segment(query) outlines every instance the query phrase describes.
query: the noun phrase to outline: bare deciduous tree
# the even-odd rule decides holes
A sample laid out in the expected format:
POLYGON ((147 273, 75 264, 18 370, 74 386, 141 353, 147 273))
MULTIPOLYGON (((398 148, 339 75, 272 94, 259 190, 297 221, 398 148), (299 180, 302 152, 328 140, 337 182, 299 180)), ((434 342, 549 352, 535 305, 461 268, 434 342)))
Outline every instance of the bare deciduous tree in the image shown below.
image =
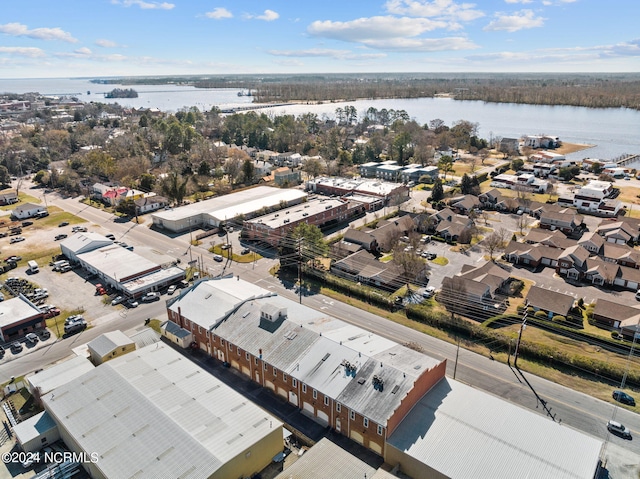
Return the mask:
POLYGON ((489 254, 491 261, 494 261, 494 255, 497 251, 502 250, 505 246, 506 242, 509 237, 509 233, 506 229, 502 228, 498 228, 485 238, 482 243, 484 248, 489 254))

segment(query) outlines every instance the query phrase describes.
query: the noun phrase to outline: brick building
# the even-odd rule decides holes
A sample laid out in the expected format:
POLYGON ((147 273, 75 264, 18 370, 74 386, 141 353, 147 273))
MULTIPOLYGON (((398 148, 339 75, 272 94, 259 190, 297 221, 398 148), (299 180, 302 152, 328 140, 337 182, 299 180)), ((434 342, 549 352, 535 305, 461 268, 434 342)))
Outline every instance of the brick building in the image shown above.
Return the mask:
POLYGON ((168 320, 190 331, 199 348, 297 407, 317 422, 330 427, 380 455, 385 456, 386 440, 421 397, 445 376, 446 362, 435 359, 343 322, 234 277, 199 282, 168 302, 168 320))

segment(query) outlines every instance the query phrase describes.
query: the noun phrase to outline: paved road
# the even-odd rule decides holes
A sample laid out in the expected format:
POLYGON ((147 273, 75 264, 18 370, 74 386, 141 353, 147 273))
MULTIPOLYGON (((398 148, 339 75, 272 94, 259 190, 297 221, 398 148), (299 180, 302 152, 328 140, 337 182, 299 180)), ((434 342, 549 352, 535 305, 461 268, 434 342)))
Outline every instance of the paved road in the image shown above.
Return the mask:
MULTIPOLYGON (((640 462, 640 442, 623 440, 607 434, 605 423, 614 415, 634 431, 640 431, 640 416, 623 409, 543 379, 527 374, 527 379, 539 396, 545 400, 556 420, 604 440, 610 439, 605 453, 610 460, 610 477, 626 477, 620 468, 631 463, 637 467, 640 462)), ((304 304, 401 343, 412 342, 419 344, 427 355, 448 360, 447 375, 453 376, 456 353, 455 345, 441 341, 322 295, 303 297, 304 304)), ((105 331, 116 329, 128 330, 142 325, 146 317, 166 318, 163 301, 133 309, 124 317, 112 313, 110 317, 97 320, 95 327, 78 335, 0 366, 0 381, 43 367, 68 355, 70 349, 95 337, 105 331)), ((456 379, 542 414, 542 409, 535 395, 512 368, 461 348, 456 369, 456 379)), ((132 245, 145 244, 165 253, 179 257, 187 251, 189 237, 170 238, 151 230, 147 226, 113 222, 113 217, 101 211, 86 207, 74 199, 47 198, 51 202, 113 232, 132 245)), ((233 265, 228 271, 294 300, 298 298, 294 290, 283 286, 280 281, 267 273, 274 260, 263 259, 255 264, 233 265)), ((222 271, 222 266, 212 260, 205 248, 193 247, 193 254, 203 257, 205 267, 217 272, 222 271)), ((473 257, 454 253, 464 260, 474 261, 473 257)))

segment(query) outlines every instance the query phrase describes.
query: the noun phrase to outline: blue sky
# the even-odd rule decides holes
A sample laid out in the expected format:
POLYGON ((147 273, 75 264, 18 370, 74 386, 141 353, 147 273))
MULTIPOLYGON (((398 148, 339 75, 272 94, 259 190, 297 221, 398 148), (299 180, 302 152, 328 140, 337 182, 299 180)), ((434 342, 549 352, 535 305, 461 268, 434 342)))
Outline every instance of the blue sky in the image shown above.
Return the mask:
POLYGON ((640 72, 640 0, 479 0, 475 3, 455 0, 236 0, 232 1, 170 0, 5 0, 0 11, 0 78, 23 78, 142 75, 261 73, 388 72, 640 72))

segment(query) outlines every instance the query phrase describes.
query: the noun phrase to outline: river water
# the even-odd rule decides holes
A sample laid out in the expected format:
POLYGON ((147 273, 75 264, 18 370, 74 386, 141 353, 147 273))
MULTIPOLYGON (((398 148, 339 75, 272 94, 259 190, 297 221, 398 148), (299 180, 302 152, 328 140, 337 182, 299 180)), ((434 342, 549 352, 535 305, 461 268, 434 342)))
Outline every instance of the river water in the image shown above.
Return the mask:
MULTIPOLYGON (((579 107, 487 103, 480 101, 458 101, 446 98, 362 100, 311 105, 304 104, 265 108, 258 111, 271 115, 286 114, 300 115, 309 112, 334 119, 336 109, 349 105, 356 108, 361 118, 369 108, 404 110, 419 123, 423 124, 435 119, 442 119, 448 127, 460 119, 479 123, 479 136, 488 139, 493 136, 518 138, 523 135, 547 134, 560 137, 565 142, 597 145, 591 148, 567 156, 571 158, 581 159, 587 157, 609 160, 625 153, 640 153, 640 111, 620 108, 595 109, 579 107)), ((104 94, 119 85, 95 84, 86 79, 0 79, 0 93, 7 92, 17 93, 34 92, 54 96, 71 95, 85 102, 118 103, 129 108, 153 107, 172 112, 194 106, 204 112, 214 106, 223 109, 251 105, 252 97, 237 96, 239 89, 202 89, 181 85, 136 85, 132 87, 139 93, 138 98, 126 99, 105 99, 104 94)))

